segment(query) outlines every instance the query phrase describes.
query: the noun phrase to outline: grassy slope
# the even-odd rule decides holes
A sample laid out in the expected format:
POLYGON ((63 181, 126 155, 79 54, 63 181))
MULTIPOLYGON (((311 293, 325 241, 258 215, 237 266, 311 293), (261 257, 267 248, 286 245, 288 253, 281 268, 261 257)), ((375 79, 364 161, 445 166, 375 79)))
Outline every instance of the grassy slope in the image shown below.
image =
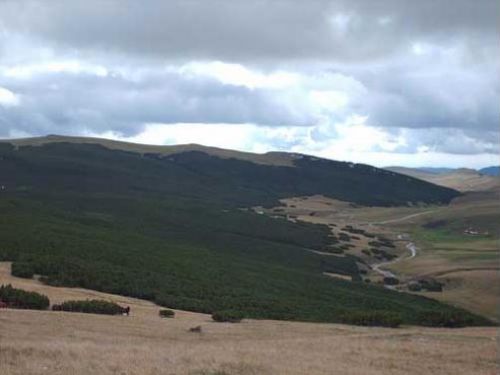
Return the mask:
MULTIPOLYGON (((196 153, 183 154, 167 159, 109 150, 89 145, 50 144, 45 146, 14 149, 3 146, 0 162, 4 189, 0 195, 0 230, 3 259, 12 259, 46 276, 48 282, 57 285, 77 286, 150 299, 171 307, 206 312, 227 308, 241 309, 251 317, 330 321, 338 321, 340 314, 355 310, 389 310, 401 313, 406 322, 414 322, 415 312, 426 310, 457 311, 434 301, 340 280, 333 280, 321 275, 325 271, 357 276, 357 268, 353 259, 318 255, 308 251, 328 245, 328 229, 322 226, 290 223, 239 210, 241 206, 271 203, 278 197, 322 190, 334 195, 351 196, 355 201, 372 199, 372 203, 394 203, 436 195, 445 200, 456 193, 397 176, 387 182, 384 175, 367 166, 357 170, 346 164, 325 162, 316 166, 305 160, 295 168, 264 166, 237 160, 225 160, 196 153), (349 182, 366 180, 375 194, 367 197, 365 185, 349 189, 345 181, 330 184, 335 178, 344 174, 349 182), (383 198, 387 190, 396 192, 389 198, 383 198), (329 168, 333 169, 322 178, 320 172, 329 168), (305 175, 311 178, 301 185, 305 175)), ((476 324, 486 322, 473 316, 476 324)))
POLYGON ((99 298, 116 302, 132 308, 130 317, 115 317, 87 314, 34 311, 2 310, 0 322, 0 367, 2 375, 31 375, 48 373, 52 375, 88 374, 89 369, 101 375, 121 373, 145 375, 166 371, 177 374, 225 374, 240 375, 293 374, 326 375, 332 373, 332 362, 341 374, 427 374, 432 373, 460 375, 495 373, 498 366, 496 362, 496 328, 441 329, 418 327, 405 327, 397 330, 324 324, 248 320, 232 325, 212 322, 209 315, 177 311, 174 319, 160 319, 158 313, 159 307, 149 302, 85 289, 46 286, 37 281, 12 277, 6 264, 0 262, 0 283, 11 283, 16 287, 47 294, 53 302, 60 303, 65 300, 99 298), (190 333, 188 328, 202 325, 202 334, 190 333))
POLYGON ((387 170, 417 178, 428 182, 465 192, 474 191, 486 191, 500 187, 500 180, 497 176, 484 174, 479 171, 468 169, 457 169, 442 173, 436 173, 415 168, 393 167, 387 168, 387 170))
POLYGON ((500 204, 496 191, 477 193, 469 193, 453 202, 450 206, 439 209, 427 215, 415 218, 415 222, 411 225, 404 223, 398 224, 399 230, 408 232, 416 242, 419 248, 418 256, 410 261, 402 261, 392 268, 397 272, 407 275, 427 275, 435 278, 444 283, 445 287, 443 293, 436 293, 422 294, 474 311, 497 321, 500 319, 498 308, 498 297, 500 281, 499 266, 498 240, 500 233, 498 225, 500 214, 500 204), (466 228, 472 228, 482 234, 474 236, 463 233, 466 228))

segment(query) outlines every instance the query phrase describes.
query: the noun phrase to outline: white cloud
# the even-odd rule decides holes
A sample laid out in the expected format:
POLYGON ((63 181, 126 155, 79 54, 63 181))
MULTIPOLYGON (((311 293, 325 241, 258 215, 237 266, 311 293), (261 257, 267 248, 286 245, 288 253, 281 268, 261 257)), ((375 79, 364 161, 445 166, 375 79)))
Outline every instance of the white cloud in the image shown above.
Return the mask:
POLYGON ((138 143, 164 145, 195 143, 216 147, 261 153, 272 151, 283 151, 303 153, 336 160, 342 160, 370 164, 381 167, 392 165, 419 166, 482 167, 499 163, 496 154, 489 153, 463 154, 455 155, 434 150, 423 144, 413 145, 415 135, 414 130, 392 133, 367 124, 367 117, 359 116, 352 116, 344 122, 335 124, 320 124, 308 127, 287 126, 277 127, 264 127, 253 124, 244 124, 236 126, 232 124, 184 124, 147 124, 141 133, 135 136, 127 137, 111 132, 102 133, 88 132, 84 135, 102 137, 138 143))
POLYGON ((349 100, 348 96, 345 92, 333 90, 314 90, 309 93, 309 96, 313 103, 314 103, 321 108, 327 110, 336 110, 344 107, 348 104, 349 100))
POLYGON ((298 84, 300 79, 298 74, 285 71, 278 71, 270 73, 264 73, 250 69, 240 64, 226 63, 219 61, 211 62, 193 62, 182 66, 176 70, 186 75, 203 76, 212 77, 225 84, 239 86, 243 86, 252 89, 258 88, 281 89, 289 88, 298 84))
POLYGON ((195 143, 215 147, 253 151, 252 141, 260 130, 258 126, 247 124, 243 124, 236 126, 232 124, 213 124, 191 123, 189 124, 180 123, 176 124, 149 124, 145 125, 144 129, 140 134, 129 137, 123 136, 113 132, 100 133, 90 132, 86 132, 86 136, 95 136, 118 140, 144 144, 161 145, 171 145, 195 143))
POLYGON ((17 106, 20 104, 20 100, 19 96, 14 93, 6 88, 0 87, 0 106, 8 107, 17 106))
POLYGON ((29 79, 36 75, 40 75, 50 73, 59 73, 82 74, 91 74, 102 77, 107 75, 108 71, 105 67, 91 64, 76 60, 69 60, 67 61, 54 59, 48 61, 39 63, 17 64, 10 66, 0 66, 0 74, 1 74, 8 78, 29 79))

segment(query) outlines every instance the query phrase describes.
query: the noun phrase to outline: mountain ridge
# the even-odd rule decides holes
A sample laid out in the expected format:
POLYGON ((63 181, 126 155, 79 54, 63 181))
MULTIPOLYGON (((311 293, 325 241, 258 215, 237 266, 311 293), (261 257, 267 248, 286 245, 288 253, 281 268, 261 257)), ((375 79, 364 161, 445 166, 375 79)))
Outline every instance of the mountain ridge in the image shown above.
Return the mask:
POLYGON ((420 179, 434 184, 454 189, 462 192, 479 191, 487 191, 500 189, 500 179, 496 175, 484 174, 477 170, 468 168, 458 168, 438 173, 420 168, 394 167, 387 167, 386 170, 420 179))
POLYGON ((250 161, 260 164, 268 165, 287 166, 293 166, 293 158, 299 154, 274 151, 261 154, 234 150, 193 143, 174 145, 153 145, 137 143, 93 137, 83 137, 52 135, 47 136, 0 140, 3 143, 10 143, 16 146, 39 146, 52 143, 96 144, 103 146, 112 150, 118 150, 134 152, 145 154, 157 154, 165 156, 190 151, 198 151, 223 158, 233 158, 250 161))

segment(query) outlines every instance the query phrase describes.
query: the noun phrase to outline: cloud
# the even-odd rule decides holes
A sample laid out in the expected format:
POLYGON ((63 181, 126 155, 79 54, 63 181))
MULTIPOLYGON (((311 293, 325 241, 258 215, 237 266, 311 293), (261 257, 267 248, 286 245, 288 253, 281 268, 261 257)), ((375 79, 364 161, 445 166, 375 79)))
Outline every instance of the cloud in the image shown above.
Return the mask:
POLYGON ((17 106, 19 105, 20 101, 19 96, 15 94, 11 91, 5 88, 1 87, 0 88, 0 106, 6 107, 17 106))
MULTIPOLYGON (((446 140, 444 148, 435 143, 430 147, 425 136, 421 142, 417 140, 422 129, 411 129, 395 134, 367 125, 364 117, 352 117, 344 122, 333 126, 289 127, 264 127, 251 124, 235 125, 231 124, 147 124, 139 135, 128 137, 111 132, 99 133, 82 133, 88 136, 98 136, 113 139, 148 144, 177 144, 196 143, 212 146, 261 153, 278 150, 292 152, 311 154, 332 159, 366 163, 382 167, 392 165, 403 165, 416 167, 425 166, 438 166, 461 167, 466 166, 477 168, 487 165, 495 165, 498 161, 498 152, 492 153, 478 148, 470 152, 469 147, 464 150, 450 150, 446 140), (318 132, 329 133, 331 137, 316 139, 314 134, 318 132)), ((458 134, 448 133, 443 139, 448 140, 452 147, 455 139, 459 140, 458 134)), ((437 129, 431 136, 439 134, 437 129)))
POLYGON ((347 60, 376 58, 397 52, 401 46, 417 40, 434 42, 462 38, 473 44, 490 37, 490 44, 494 45, 500 19, 500 4, 495 0, 483 0, 479 3, 468 0, 443 0, 412 2, 396 0, 382 0, 375 2, 368 0, 314 0, 303 2, 288 0, 225 1, 221 0, 182 0, 138 2, 134 0, 90 0, 83 2, 53 2, 49 5, 33 0, 6 0, 0 4, 0 21, 6 28, 32 35, 62 46, 84 50, 112 51, 164 59, 217 60, 240 62, 292 59, 334 59, 347 60))
POLYGON ((30 0, 5 0, 0 3, 0 136, 39 135, 50 133, 103 135, 133 140, 155 140, 205 143, 254 151, 277 149, 343 158, 392 160, 389 155, 411 155, 415 158, 431 155, 495 155, 499 151, 498 123, 500 116, 500 46, 497 42, 500 20, 500 3, 495 0, 442 0, 411 2, 396 0, 313 0, 306 2, 291 0, 221 1, 181 0, 140 2, 125 0, 44 3, 30 0))
POLYGON ((23 105, 3 112, 1 131, 5 134, 14 129, 32 132, 38 134, 46 131, 68 133, 73 133, 85 130, 94 131, 110 130, 130 136, 139 133, 146 123, 212 123, 253 124, 265 126, 310 126, 322 121, 340 121, 349 115, 347 104, 350 97, 363 90, 363 86, 349 76, 324 73, 318 76, 306 77, 297 73, 284 73, 280 72, 267 74, 250 70, 238 65, 228 65, 234 73, 227 76, 219 77, 221 63, 197 64, 195 69, 190 65, 178 67, 169 66, 161 70, 153 69, 121 73, 110 69, 84 64, 44 63, 42 64, 0 69, 0 83, 7 83, 23 96, 23 105))

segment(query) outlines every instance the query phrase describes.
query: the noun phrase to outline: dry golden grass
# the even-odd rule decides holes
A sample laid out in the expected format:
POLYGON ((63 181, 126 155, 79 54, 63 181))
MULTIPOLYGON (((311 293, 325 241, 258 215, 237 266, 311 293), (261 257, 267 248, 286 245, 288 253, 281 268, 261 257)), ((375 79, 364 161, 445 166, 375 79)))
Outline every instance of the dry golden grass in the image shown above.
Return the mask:
MULTIPOLYGON (((498 250, 498 240, 490 238, 477 238, 466 241, 436 242, 426 244, 417 242, 418 252, 415 258, 404 258, 386 267, 397 274, 402 280, 420 276, 432 276, 458 269, 469 268, 477 269, 477 272, 462 272, 455 275, 439 276, 440 280, 445 282, 445 289, 443 293, 428 293, 429 297, 439 299, 448 303, 462 307, 493 319, 498 320, 497 306, 500 301, 500 291, 494 285, 500 285, 498 274, 499 263, 498 250), (488 268, 497 270, 479 271, 478 268, 488 268)), ((338 234, 340 228, 348 224, 375 233, 381 233, 393 238, 402 233, 411 233, 417 227, 428 221, 444 220, 448 221, 473 215, 486 215, 500 218, 500 203, 497 190, 493 189, 485 192, 469 193, 456 199, 448 206, 412 207, 356 207, 350 204, 320 196, 290 198, 281 201, 285 204, 284 213, 295 217, 299 220, 325 224, 337 224, 332 229, 333 233, 338 234)), ((361 249, 369 247, 366 238, 359 236, 362 240, 350 242, 357 246, 347 252, 359 256, 370 263, 375 261, 361 253, 361 249)), ((381 276, 372 272, 368 275, 373 282, 381 282, 381 276)), ((404 242, 398 242, 398 253, 403 254, 409 251, 404 248, 404 242)))
POLYGON ((369 328, 340 325, 247 320, 239 324, 214 323, 207 315, 178 311, 175 319, 162 319, 158 317, 159 307, 149 302, 80 289, 50 287, 33 280, 18 279, 9 274, 9 264, 1 263, 0 283, 11 283, 16 286, 45 293, 56 302, 73 298, 104 298, 132 306, 132 316, 126 317, 43 311, 0 310, 0 375, 50 375, 125 374, 129 375, 184 374, 198 375, 219 374, 252 375, 281 374, 365 374, 369 375, 416 374, 490 375, 497 372, 495 328, 473 328, 452 330, 409 327, 398 329, 369 328), (189 327, 202 325, 202 333, 189 333, 189 327))
POLYGON ((239 324, 214 323, 207 315, 178 311, 175 319, 162 319, 158 317, 158 307, 148 302, 80 289, 50 287, 33 280, 24 280, 10 276, 8 264, 1 263, 0 283, 9 282, 16 286, 45 293, 57 301, 72 298, 105 298, 131 305, 133 314, 129 317, 42 311, 0 310, 0 375, 52 375, 123 374, 132 375, 189 374, 194 375, 223 374, 246 375, 350 374, 377 375, 416 374, 491 375, 499 369, 496 357, 495 328, 437 329, 410 327, 398 329, 369 328, 340 325, 247 320, 239 324), (189 327, 202 325, 202 333, 188 333, 189 327))
POLYGON ((448 187, 462 192, 491 190, 491 189, 500 187, 500 179, 497 177, 481 174, 475 170, 469 169, 460 169, 445 173, 439 174, 426 172, 418 169, 399 167, 388 168, 388 169, 395 172, 407 175, 442 186, 448 187))
POLYGON ((493 320, 500 321, 500 274, 498 270, 461 270, 463 271, 449 272, 435 278, 446 285, 442 293, 418 293, 420 294, 476 312, 493 320))
POLYGON ((462 329, 458 330, 405 328, 396 330, 360 328, 332 325, 290 323, 267 321, 248 321, 233 325, 202 321, 203 332, 199 334, 188 333, 187 329, 192 323, 180 319, 148 321, 132 317, 111 317, 65 313, 3 310, 0 314, 0 370, 3 375, 57 374, 142 374, 187 374, 204 373, 245 374, 416 374, 491 375, 497 370, 495 332, 492 328, 462 329))

